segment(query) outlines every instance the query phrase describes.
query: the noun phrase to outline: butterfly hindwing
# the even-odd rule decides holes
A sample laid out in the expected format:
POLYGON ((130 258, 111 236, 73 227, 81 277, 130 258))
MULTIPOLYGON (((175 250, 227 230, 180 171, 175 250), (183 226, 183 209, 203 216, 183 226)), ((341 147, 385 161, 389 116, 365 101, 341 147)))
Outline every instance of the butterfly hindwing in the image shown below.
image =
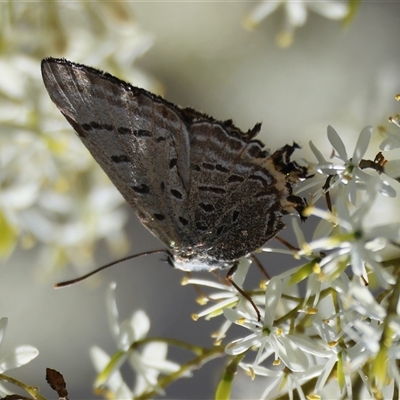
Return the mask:
MULTIPOLYGON (((191 165, 192 171, 189 198, 189 212, 192 216, 193 236, 202 244, 209 257, 217 259, 237 259, 247 254, 263 244, 282 229, 280 199, 284 194, 276 189, 276 178, 270 171, 272 167, 268 152, 260 141, 252 140, 242 132, 232 129, 228 122, 224 123, 200 116, 190 126, 191 165)), ((183 243, 184 247, 190 244, 190 239, 183 243)))

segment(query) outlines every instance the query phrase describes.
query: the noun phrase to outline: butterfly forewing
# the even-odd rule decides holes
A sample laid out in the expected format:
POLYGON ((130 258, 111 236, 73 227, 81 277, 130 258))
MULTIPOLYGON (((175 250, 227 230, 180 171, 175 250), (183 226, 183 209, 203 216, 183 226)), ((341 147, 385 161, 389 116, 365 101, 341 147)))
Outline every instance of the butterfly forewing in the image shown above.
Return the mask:
POLYGON ((188 165, 189 153, 187 149, 188 143, 188 134, 185 126, 173 110, 156 101, 151 94, 123 82, 111 76, 81 65, 74 64, 64 60, 47 59, 42 62, 42 72, 45 85, 53 101, 73 127, 82 141, 127 201, 134 209, 144 224, 166 244, 178 241, 176 226, 171 220, 185 200, 189 169, 188 165), (177 152, 176 146, 181 147, 177 152))

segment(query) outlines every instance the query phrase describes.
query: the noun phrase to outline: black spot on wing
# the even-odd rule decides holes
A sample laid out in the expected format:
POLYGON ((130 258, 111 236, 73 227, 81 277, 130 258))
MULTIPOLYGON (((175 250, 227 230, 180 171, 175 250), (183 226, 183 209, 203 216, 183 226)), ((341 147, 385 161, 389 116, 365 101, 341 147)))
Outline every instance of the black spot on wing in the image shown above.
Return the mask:
POLYGON ((182 224, 182 225, 187 226, 189 222, 188 220, 182 217, 179 217, 179 219, 182 224))
POLYGON ((111 156, 111 161, 115 163, 124 163, 129 162, 131 161, 129 157, 125 155, 113 155, 115 156, 111 156))
POLYGON ((191 164, 191 170, 199 172, 200 170, 201 172, 201 168, 197 165, 195 164, 191 164))
POLYGON ((170 160, 169 168, 171 169, 177 165, 177 158, 174 158, 170 160))
POLYGON ((231 183, 237 183, 235 182, 239 183, 244 181, 244 178, 242 176, 236 175, 231 175, 230 177, 229 175, 228 182, 231 183))
POLYGON ((95 121, 92 121, 90 124, 93 129, 98 130, 102 129, 102 125, 99 123, 95 121))
POLYGON ((131 132, 130 128, 124 127, 119 127, 117 130, 119 134, 123 135, 130 134, 131 132))
POLYGON ((83 129, 89 132, 89 131, 94 130, 100 130, 113 131, 114 129, 113 125, 109 124, 101 124, 95 121, 93 121, 89 123, 84 123, 81 125, 83 129))
POLYGON ((152 135, 150 131, 143 129, 137 129, 133 131, 134 136, 139 137, 152 137, 152 135))
POLYGON ((229 169, 226 168, 219 164, 218 163, 215 167, 216 170, 220 172, 227 173, 229 172, 229 169))
POLYGON ((81 125, 84 130, 87 131, 91 131, 93 129, 91 125, 87 123, 85 123, 81 125))
POLYGON ((161 221, 165 220, 165 216, 163 214, 155 213, 153 214, 156 219, 160 221, 161 221))
POLYGON ((142 185, 133 185, 131 186, 134 191, 140 194, 148 194, 150 191, 150 187, 144 184, 140 184, 142 185))
POLYGON ((180 200, 184 197, 183 196, 182 193, 175 189, 171 189, 171 194, 176 198, 180 200))
POLYGON ((215 166, 209 163, 205 163, 205 161, 202 165, 203 168, 207 170, 214 170, 215 167, 213 167, 215 166))

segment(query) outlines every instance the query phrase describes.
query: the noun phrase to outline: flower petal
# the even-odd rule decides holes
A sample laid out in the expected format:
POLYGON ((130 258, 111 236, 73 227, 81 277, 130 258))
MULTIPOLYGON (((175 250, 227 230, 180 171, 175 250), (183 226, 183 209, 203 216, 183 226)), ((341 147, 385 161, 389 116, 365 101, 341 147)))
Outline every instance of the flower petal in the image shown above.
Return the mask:
POLYGON ((348 158, 346 150, 343 142, 340 137, 337 133, 332 126, 329 125, 327 129, 328 140, 329 140, 331 144, 338 154, 339 158, 347 163, 348 159, 348 158))
POLYGON ((388 134, 388 137, 382 141, 381 145, 379 147, 381 150, 386 151, 392 150, 396 149, 400 147, 400 135, 388 134))
POLYGON ((234 275, 235 279, 234 280, 237 285, 241 287, 245 279, 252 261, 250 259, 246 258, 242 258, 239 263, 238 267, 234 275))
POLYGON ((260 346, 261 342, 261 335, 258 333, 254 333, 250 335, 249 335, 244 338, 238 339, 228 344, 225 348, 225 352, 230 355, 237 355, 242 353, 249 349, 251 347, 255 345, 260 346))
MULTIPOLYGON (((111 391, 115 393, 117 399, 125 399, 132 398, 133 394, 123 380, 122 376, 119 370, 115 370, 109 378, 107 382, 107 386, 111 391)), ((97 372, 99 373, 107 366, 111 359, 102 349, 94 345, 90 350, 90 355, 93 363, 97 372)))
POLYGON ((322 154, 319 150, 313 143, 310 139, 309 144, 310 148, 314 155, 316 157, 319 164, 328 164, 328 163, 325 159, 322 154))
POLYGON ((320 1, 308 1, 307 4, 309 8, 323 16, 323 17, 335 20, 343 19, 349 13, 349 8, 348 4, 342 2, 334 1, 324 1, 318 0, 320 1))
POLYGON ((305 335, 301 335, 295 334, 297 335, 291 335, 290 338, 298 347, 304 351, 317 357, 328 358, 332 355, 332 352, 328 345, 323 342, 319 340, 311 339, 311 337, 305 335))
POLYGON ((244 27, 249 30, 253 30, 261 21, 275 11, 276 8, 280 5, 280 1, 274 2, 269 2, 263 1, 254 8, 251 12, 245 19, 243 22, 244 27))
POLYGON ((265 295, 265 311, 264 322, 263 326, 269 328, 272 326, 274 319, 276 310, 282 295, 282 284, 281 280, 277 277, 273 277, 268 283, 265 295))
POLYGON ((124 320, 120 325, 120 330, 117 341, 117 346, 120 350, 127 351, 132 343, 136 341, 137 340, 134 328, 132 325, 131 321, 128 320, 124 320))
POLYGON ((153 342, 145 345, 141 353, 141 355, 147 365, 147 361, 151 361, 152 365, 152 368, 156 368, 156 363, 165 359, 166 359, 167 354, 168 350, 168 346, 166 343, 160 342, 153 342))
MULTIPOLYGON (((395 179, 399 178, 400 176, 400 160, 391 160, 385 165, 384 170, 385 174, 395 179)), ((400 148, 400 143, 399 146, 400 148)))
POLYGON ((350 302, 348 297, 346 300, 349 306, 357 311, 362 315, 367 315, 371 318, 382 322, 386 315, 386 310, 377 302, 372 294, 369 289, 364 286, 359 285, 353 280, 349 286, 349 292, 345 295, 350 297, 354 300, 350 302))
POLYGON ((134 330, 135 334, 135 340, 139 340, 145 338, 147 335, 150 329, 150 320, 146 313, 142 310, 137 310, 132 317, 131 321, 131 325, 134 330))
POLYGON ((118 319, 119 316, 115 298, 116 283, 112 282, 109 286, 106 295, 106 304, 108 323, 112 334, 115 341, 118 343, 118 337, 120 333, 120 329, 118 319))
MULTIPOLYGON (((94 386, 96 388, 106 384, 113 380, 117 380, 114 373, 119 373, 119 369, 124 362, 125 362, 128 357, 128 353, 122 351, 118 351, 118 352, 114 354, 100 371, 95 381, 94 386)), ((106 353, 101 354, 101 349, 96 347, 92 347, 91 354, 93 358, 97 357, 95 366, 99 365, 102 361, 101 357, 106 353)))
POLYGON ((333 368, 336 363, 337 359, 336 355, 332 355, 332 356, 325 365, 322 372, 319 377, 315 385, 315 393, 318 394, 319 390, 320 392, 325 385, 325 384, 333 368))
POLYGON ((306 21, 307 17, 307 10, 303 2, 295 2, 291 1, 289 2, 284 2, 285 7, 287 16, 288 22, 291 26, 298 27, 304 25, 306 21))
MULTIPOLYGON (((296 372, 303 372, 308 368, 309 364, 308 359, 303 350, 296 345, 290 338, 285 335, 276 338, 279 348, 279 357, 282 361, 291 371, 296 372)), ((270 342, 273 344, 273 341, 270 342)))
POLYGON ((6 317, 4 317, 0 319, 0 346, 1 346, 2 341, 4 337, 8 322, 8 318, 6 317))
POLYGON ((0 373, 11 369, 17 368, 28 363, 33 359, 36 358, 39 352, 35 347, 28 345, 19 346, 1 360, 0 365, 0 373))
POLYGON ((240 363, 239 366, 245 370, 245 371, 250 372, 250 368, 254 373, 256 375, 272 377, 277 377, 281 376, 283 372, 280 370, 273 370, 259 365, 249 364, 240 363))
POLYGON ((366 152, 370 142, 372 133, 372 127, 368 126, 362 130, 360 134, 353 154, 352 163, 357 166, 366 152))

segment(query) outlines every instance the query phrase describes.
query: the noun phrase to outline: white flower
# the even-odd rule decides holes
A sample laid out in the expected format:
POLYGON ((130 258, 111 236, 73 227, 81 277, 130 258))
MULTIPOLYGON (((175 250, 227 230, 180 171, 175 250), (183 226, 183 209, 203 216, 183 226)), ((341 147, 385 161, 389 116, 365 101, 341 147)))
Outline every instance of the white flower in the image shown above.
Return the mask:
POLYGON ((292 371, 296 372, 305 370, 308 366, 308 360, 301 348, 291 340, 290 336, 285 334, 282 328, 274 326, 275 313, 278 305, 281 299, 282 291, 282 284, 279 278, 272 278, 269 282, 266 290, 264 315, 262 324, 254 319, 248 319, 246 314, 239 311, 226 308, 224 310, 225 317, 230 321, 251 330, 253 333, 243 338, 235 340, 228 344, 225 350, 227 354, 234 355, 240 354, 246 351, 251 347, 255 347, 259 349, 253 365, 257 365, 271 354, 275 354, 275 360, 279 359, 292 371))
MULTIPOLYGON (((392 150, 400 148, 400 132, 396 131, 397 132, 386 131, 388 130, 385 131, 386 137, 382 142, 379 147, 381 150, 386 151, 392 150)), ((395 116, 397 117, 392 117, 391 122, 397 126, 400 127, 400 115, 399 117, 395 116)))
MULTIPOLYGON (((222 314, 224 309, 234 307, 239 310, 249 318, 254 318, 256 313, 251 303, 238 292, 236 288, 231 285, 226 281, 226 283, 217 282, 206 279, 192 278, 185 278, 182 284, 192 284, 217 289, 216 291, 201 297, 198 301, 201 305, 212 301, 212 305, 193 315, 193 319, 196 320, 203 317, 208 320, 222 314)), ((246 258, 242 258, 233 277, 235 284, 242 288, 252 260, 246 258)), ((219 330, 213 335, 216 343, 219 343, 233 323, 229 320, 225 320, 219 330)), ((252 295, 252 300, 256 305, 263 304, 264 296, 258 295, 252 295)))
POLYGON ((376 355, 379 350, 379 342, 381 338, 383 325, 378 325, 378 322, 375 320, 368 322, 357 319, 343 327, 346 334, 356 345, 346 350, 349 358, 346 368, 351 372, 356 371, 364 366, 369 358, 376 355))
MULTIPOLYGON (((357 205, 357 190, 362 189, 364 190, 370 186, 374 177, 364 172, 359 165, 368 147, 371 137, 372 131, 372 127, 367 127, 362 130, 360 134, 351 159, 348 157, 346 149, 340 137, 332 127, 328 125, 328 138, 335 151, 335 156, 343 163, 334 163, 326 161, 317 148, 310 141, 310 147, 317 159, 319 163, 310 163, 316 171, 330 178, 329 189, 333 189, 341 183, 349 199, 353 205, 357 205)), ((381 184, 377 189, 383 194, 392 197, 396 196, 395 190, 385 181, 381 179, 381 184)))
POLYGON ((307 399, 302 389, 302 385, 311 379, 316 377, 321 373, 322 367, 321 365, 312 366, 301 372, 289 372, 282 369, 283 368, 274 370, 259 365, 253 366, 241 363, 240 366, 251 375, 254 375, 262 377, 267 377, 272 378, 266 382, 266 388, 260 397, 260 399, 273 399, 279 395, 283 395, 288 392, 291 399, 294 397, 293 392, 296 390, 300 399, 305 400, 307 399))
MULTIPOLYGON (((5 371, 17 368, 28 363, 35 358, 36 358, 39 352, 35 347, 28 345, 22 345, 17 347, 10 353, 0 359, 0 374, 4 373, 5 371)), ((0 319, 0 346, 1 346, 5 333, 7 326, 8 318, 4 317, 0 319)), ((0 394, 3 396, 10 395, 13 394, 1 385, 0 384, 0 394)))
POLYGON ((376 252, 389 242, 400 242, 400 224, 396 223, 388 225, 369 227, 364 227, 364 219, 367 213, 374 203, 375 196, 381 183, 379 177, 371 180, 361 204, 356 208, 354 212, 350 213, 346 206, 345 194, 339 194, 336 202, 337 212, 337 218, 330 213, 315 208, 311 209, 311 213, 334 223, 338 225, 342 232, 328 237, 319 239, 305 245, 298 255, 306 254, 313 251, 325 251, 334 250, 327 255, 321 260, 320 265, 326 275, 329 276, 339 269, 341 264, 347 265, 350 264, 355 275, 368 281, 365 265, 366 264, 373 270, 381 286, 386 287, 390 284, 394 284, 394 277, 387 271, 382 266, 377 260, 376 252))
POLYGON ((40 244, 38 264, 57 267, 71 261, 75 265, 89 264, 92 260, 93 247, 98 240, 104 239, 112 250, 119 254, 128 250, 129 243, 123 228, 128 218, 126 210, 121 207, 125 201, 97 166, 70 126, 51 101, 44 87, 40 72, 40 52, 22 52, 17 50, 45 41, 47 55, 63 54, 68 59, 107 69, 130 82, 157 92, 156 83, 131 64, 152 45, 152 39, 140 32, 129 3, 99 3, 95 8, 86 2, 69 3, 55 2, 52 8, 43 8, 39 13, 32 2, 10 4, 3 16, 0 42, 6 44, 0 56, 0 122, 3 131, 0 137, 0 223, 2 230, 0 245, 0 257, 8 257, 19 245, 24 248, 40 244), (86 29, 82 37, 82 25, 86 29), (18 29, 19 24, 27 29, 18 29))
POLYGON ((280 0, 276 1, 264 0, 257 5, 247 17, 244 22, 245 29, 254 29, 260 22, 271 14, 281 5, 284 7, 285 15, 284 26, 277 39, 278 44, 282 47, 287 47, 291 45, 293 38, 294 29, 303 26, 307 19, 308 9, 318 13, 327 18, 337 20, 342 19, 349 13, 349 6, 345 3, 337 1, 329 1, 325 0, 317 1, 310 1, 304 0, 294 1, 280 0))
POLYGON ((154 389, 162 393, 162 389, 158 387, 157 380, 160 373, 166 374, 170 374, 179 370, 179 365, 166 359, 168 347, 166 343, 158 342, 153 342, 142 345, 140 351, 132 347, 137 342, 146 338, 150 327, 150 322, 148 317, 144 311, 139 310, 134 313, 130 320, 126 320, 119 324, 118 319, 118 312, 114 295, 116 284, 112 283, 109 288, 107 298, 107 313, 112 334, 119 350, 115 355, 111 358, 103 351, 97 347, 92 347, 91 352, 92 360, 99 375, 95 383, 95 387, 105 385, 115 394, 117 398, 137 396, 144 393, 149 390, 154 389), (124 381, 118 369, 127 359, 131 367, 136 373, 136 383, 134 389, 130 390, 124 381))
MULTIPOLYGON (((116 368, 112 371, 108 372, 107 376, 106 385, 108 389, 113 393, 116 399, 128 399, 133 398, 134 395, 132 391, 124 381, 122 375, 118 369, 116 368)), ((97 372, 100 373, 105 370, 111 361, 111 357, 100 348, 94 345, 90 350, 90 354, 93 363, 97 372)))

